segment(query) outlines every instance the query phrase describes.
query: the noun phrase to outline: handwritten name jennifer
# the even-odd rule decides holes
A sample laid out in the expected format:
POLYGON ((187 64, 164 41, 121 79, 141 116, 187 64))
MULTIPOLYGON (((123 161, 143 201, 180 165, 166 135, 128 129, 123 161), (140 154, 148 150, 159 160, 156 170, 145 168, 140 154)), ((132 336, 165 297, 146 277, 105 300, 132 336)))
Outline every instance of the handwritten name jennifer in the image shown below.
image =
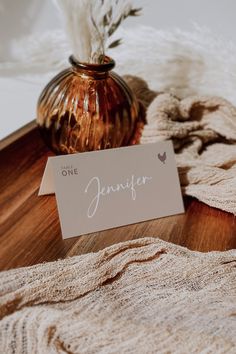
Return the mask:
POLYGON ((99 177, 93 177, 89 182, 86 188, 85 189, 85 193, 87 193, 88 192, 90 188, 95 188, 95 194, 88 208, 87 213, 88 218, 92 218, 95 214, 97 210, 100 203, 101 197, 105 197, 111 194, 112 193, 117 193, 123 191, 129 191, 131 194, 132 200, 136 200, 137 193, 136 192, 136 187, 139 187, 148 183, 152 178, 153 177, 141 176, 143 177, 138 177, 136 178, 133 174, 132 176, 129 180, 128 178, 125 183, 121 183, 113 185, 107 186, 102 186, 99 177))

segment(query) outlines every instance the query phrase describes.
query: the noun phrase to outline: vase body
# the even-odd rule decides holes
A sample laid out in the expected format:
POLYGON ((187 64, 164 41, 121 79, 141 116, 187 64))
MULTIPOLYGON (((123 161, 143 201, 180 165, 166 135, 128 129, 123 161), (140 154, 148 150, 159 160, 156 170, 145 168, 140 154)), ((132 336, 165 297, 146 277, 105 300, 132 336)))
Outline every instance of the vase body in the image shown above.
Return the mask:
POLYGON ((41 94, 38 101, 37 112, 37 122, 43 137, 48 147, 57 154, 64 154, 97 150, 125 146, 139 143, 139 140, 144 123, 144 119, 142 111, 136 98, 123 79, 116 74, 111 70, 115 65, 113 60, 106 56, 103 64, 85 64, 77 62, 73 57, 70 57, 71 67, 63 71, 50 81, 41 94))

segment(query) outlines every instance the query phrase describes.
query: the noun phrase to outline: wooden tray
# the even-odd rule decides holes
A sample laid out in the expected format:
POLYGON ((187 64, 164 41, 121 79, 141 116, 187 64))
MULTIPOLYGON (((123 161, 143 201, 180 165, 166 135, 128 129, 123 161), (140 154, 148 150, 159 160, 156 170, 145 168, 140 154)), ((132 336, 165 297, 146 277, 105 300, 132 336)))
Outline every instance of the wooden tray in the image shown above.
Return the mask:
POLYGON ((30 265, 46 261, 51 261, 74 255, 97 251, 115 243, 146 236, 156 237, 199 251, 225 250, 236 248, 236 223, 233 215, 207 206, 191 198, 185 198, 186 214, 173 216, 127 226, 70 239, 62 240, 56 204, 55 196, 37 197, 38 190, 47 158, 51 154, 42 141, 34 121, 3 141, 1 143, 0 161, 1 165, 0 184, 0 270, 30 265))

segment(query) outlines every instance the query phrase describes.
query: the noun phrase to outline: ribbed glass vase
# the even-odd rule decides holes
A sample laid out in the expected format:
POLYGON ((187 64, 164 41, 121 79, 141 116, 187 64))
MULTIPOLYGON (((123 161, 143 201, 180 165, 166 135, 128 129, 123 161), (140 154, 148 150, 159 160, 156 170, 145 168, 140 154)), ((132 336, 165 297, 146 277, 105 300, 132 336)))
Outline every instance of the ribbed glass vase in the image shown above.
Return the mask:
POLYGON ((41 94, 38 101, 37 112, 37 122, 43 137, 47 145, 51 149, 57 154, 64 154, 120 147, 139 143, 139 140, 144 123, 143 111, 140 107, 136 98, 123 79, 112 71, 116 63, 110 58, 105 56, 103 64, 92 64, 80 63, 72 55, 69 59, 71 67, 63 71, 50 81, 41 94))

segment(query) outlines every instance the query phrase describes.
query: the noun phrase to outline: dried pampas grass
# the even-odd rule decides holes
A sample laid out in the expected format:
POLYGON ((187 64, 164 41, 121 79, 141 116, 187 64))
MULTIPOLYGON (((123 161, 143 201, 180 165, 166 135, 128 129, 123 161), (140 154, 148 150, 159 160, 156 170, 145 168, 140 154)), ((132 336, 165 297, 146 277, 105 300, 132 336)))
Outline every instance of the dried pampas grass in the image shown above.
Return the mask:
MULTIPOLYGON (((124 38, 121 47, 107 50, 107 54, 113 57, 116 61, 116 71, 120 74, 130 74, 139 76, 145 79, 153 90, 173 92, 182 98, 191 95, 206 95, 219 96, 229 100, 236 106, 236 44, 221 38, 204 28, 196 27, 190 32, 175 30, 164 31, 149 27, 139 26, 135 28, 119 28, 116 36, 124 38)), ((41 73, 49 73, 53 76, 57 72, 68 66, 68 57, 71 53, 71 49, 63 31, 52 32, 31 36, 15 44, 15 62, 0 63, 0 75, 21 75, 29 74, 32 78, 46 82, 41 73)))
POLYGON ((71 44, 73 53, 77 60, 81 62, 94 63, 99 63, 103 60, 106 50, 110 47, 114 47, 120 44, 120 40, 118 39, 109 44, 109 39, 123 21, 125 19, 129 16, 135 16, 139 14, 139 9, 134 9, 132 6, 132 1, 128 0, 55 0, 65 20, 67 33, 71 44))

